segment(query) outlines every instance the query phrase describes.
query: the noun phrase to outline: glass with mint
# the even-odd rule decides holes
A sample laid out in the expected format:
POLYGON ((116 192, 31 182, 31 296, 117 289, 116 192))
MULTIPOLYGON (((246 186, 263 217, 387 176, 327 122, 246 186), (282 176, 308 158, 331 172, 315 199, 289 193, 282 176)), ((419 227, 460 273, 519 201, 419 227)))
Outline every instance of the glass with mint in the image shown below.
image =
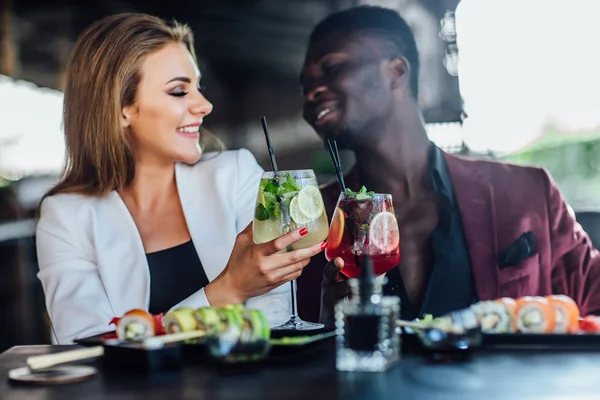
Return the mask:
MULTIPOLYGON (((283 251, 288 251, 305 248, 324 241, 327 237, 329 229, 324 204, 315 174, 312 170, 289 170, 291 171, 264 172, 260 184, 256 202, 253 226, 253 238, 256 243, 264 243, 277 238, 298 228, 306 228, 309 233, 283 251)), ((284 324, 271 328, 275 330, 290 330, 307 331, 321 329, 325 326, 321 324, 303 321, 297 314, 295 281, 291 281, 292 310, 290 320, 284 324)))
POLYGON ((256 243, 262 243, 270 241, 297 228, 307 228, 309 233, 299 241, 293 244, 289 250, 304 248, 326 240, 328 232, 328 221, 323 201, 314 172, 310 170, 296 170, 292 171, 268 172, 263 173, 257 198, 253 228, 253 236, 256 243))

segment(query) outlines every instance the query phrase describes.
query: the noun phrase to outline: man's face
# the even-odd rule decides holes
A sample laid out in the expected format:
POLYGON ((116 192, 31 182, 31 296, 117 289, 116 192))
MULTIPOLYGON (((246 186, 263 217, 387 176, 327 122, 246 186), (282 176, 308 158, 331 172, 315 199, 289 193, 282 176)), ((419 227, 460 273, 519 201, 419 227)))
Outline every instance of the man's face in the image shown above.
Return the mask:
POLYGON ((379 126, 378 122, 388 117, 393 111, 394 101, 391 82, 385 70, 388 59, 384 58, 384 46, 381 39, 373 35, 360 35, 341 32, 334 32, 324 36, 309 45, 300 77, 300 81, 304 98, 303 117, 322 138, 336 139, 342 147, 351 147, 378 133, 369 131, 369 127, 379 126))

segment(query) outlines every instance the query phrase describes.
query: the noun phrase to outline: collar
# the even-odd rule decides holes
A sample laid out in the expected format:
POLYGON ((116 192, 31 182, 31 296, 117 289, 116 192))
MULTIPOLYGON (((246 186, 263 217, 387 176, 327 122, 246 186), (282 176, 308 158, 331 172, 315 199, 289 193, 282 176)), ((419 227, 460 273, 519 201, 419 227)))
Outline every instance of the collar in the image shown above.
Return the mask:
POLYGON ((431 181, 435 192, 442 195, 447 198, 453 207, 455 204, 454 196, 449 172, 441 149, 432 143, 432 147, 430 155, 431 181))

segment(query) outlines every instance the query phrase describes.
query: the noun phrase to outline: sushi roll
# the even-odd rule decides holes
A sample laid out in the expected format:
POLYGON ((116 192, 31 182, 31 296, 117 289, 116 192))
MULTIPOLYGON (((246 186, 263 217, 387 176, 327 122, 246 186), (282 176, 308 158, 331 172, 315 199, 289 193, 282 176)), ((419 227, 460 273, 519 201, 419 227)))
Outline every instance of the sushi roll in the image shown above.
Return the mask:
POLYGON ((139 309, 135 309, 129 311, 118 320, 117 327, 117 336, 119 340, 125 340, 140 339, 155 336, 156 332, 155 320, 153 316, 146 311, 139 309))
POLYGON ((517 305, 516 300, 512 298, 507 297, 504 297, 497 299, 494 301, 504 304, 507 308, 509 312, 513 317, 516 315, 517 305))
POLYGON ((515 299, 506 297, 505 297, 494 300, 497 302, 501 303, 506 307, 511 319, 511 326, 509 332, 513 333, 517 332, 516 320, 517 310, 517 304, 515 299))
POLYGON ((182 308, 176 309, 167 313, 163 318, 163 325, 166 333, 175 333, 182 332, 193 331, 197 329, 197 322, 194 316, 195 309, 186 307, 182 308))
POLYGON ((454 328, 459 331, 461 330, 465 332, 472 329, 479 328, 480 326, 476 313, 470 308, 460 310, 450 313, 450 316, 453 322, 454 328))
POLYGON ((218 341, 221 348, 219 351, 224 352, 224 354, 229 353, 241 343, 244 330, 245 321, 242 316, 242 311, 229 307, 222 307, 217 310, 219 321, 218 328, 209 334, 208 338, 216 339, 218 341))
POLYGON ((556 313, 556 325, 553 333, 576 333, 579 329, 579 323, 580 311, 574 300, 567 296, 563 295, 552 295, 550 296, 546 296, 546 298, 554 308, 556 313))
POLYGON ((243 304, 231 304, 223 306, 219 309, 224 310, 230 310, 236 312, 241 313, 244 311, 244 307, 243 304))
POLYGON ((482 330, 485 333, 509 333, 514 331, 514 315, 509 307, 503 301, 482 301, 470 306, 476 315, 482 330))
POLYGON ((220 325, 219 330, 222 332, 227 330, 233 327, 241 330, 245 324, 242 315, 243 311, 243 307, 224 306, 218 309, 217 311, 220 321, 220 325))
POLYGON ((251 310, 247 309, 242 312, 242 315, 244 322, 241 342, 253 342, 261 340, 270 340, 270 327, 263 313, 258 310, 251 310))
POLYGON ((467 308, 465 309, 458 310, 434 319, 425 324, 429 327, 456 334, 462 334, 468 331, 480 327, 476 312, 471 308, 467 308))
POLYGON ((554 308, 546 298, 538 296, 528 296, 517 299, 517 313, 516 320, 517 330, 522 333, 532 333, 536 334, 545 333, 552 333, 556 325, 556 312, 554 308))
POLYGON ((211 354, 216 357, 227 362, 239 362, 260 359, 265 356, 270 346, 270 329, 266 319, 261 311, 255 310, 245 309, 240 305, 229 305, 217 309, 219 320, 218 328, 215 334, 209 334, 206 338, 206 344, 211 354))
POLYGON ((210 334, 214 332, 218 331, 221 321, 217 308, 211 307, 201 307, 203 308, 196 309, 193 313, 194 318, 195 318, 198 330, 203 330, 210 334))

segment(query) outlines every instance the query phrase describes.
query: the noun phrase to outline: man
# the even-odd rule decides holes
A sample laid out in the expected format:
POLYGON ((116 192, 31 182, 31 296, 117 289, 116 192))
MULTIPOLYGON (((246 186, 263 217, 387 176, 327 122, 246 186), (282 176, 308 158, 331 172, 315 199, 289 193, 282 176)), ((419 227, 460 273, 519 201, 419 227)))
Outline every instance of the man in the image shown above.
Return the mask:
MULTIPOLYGON (((364 184, 371 191, 392 194, 400 232, 402 254, 399 266, 387 274, 386 293, 401 296, 402 317, 410 319, 429 313, 435 316, 468 306, 476 301, 530 295, 566 294, 577 302, 583 315, 600 312, 600 255, 575 219, 551 178, 544 169, 512 165, 486 160, 464 158, 444 153, 429 141, 421 112, 417 104, 419 64, 417 50, 412 32, 404 20, 393 10, 370 6, 361 6, 332 14, 317 25, 311 35, 300 79, 305 99, 303 116, 322 138, 336 139, 340 147, 353 150, 357 162, 346 178, 346 185, 356 191, 364 184)), ((304 271, 299 281, 300 315, 309 320, 315 318, 321 302, 319 294, 322 285, 321 321, 331 323, 333 304, 348 294, 348 285, 335 274, 341 263, 327 265, 320 255, 304 271)), ((322 188, 328 215, 332 215, 339 192, 337 182, 322 188)))

